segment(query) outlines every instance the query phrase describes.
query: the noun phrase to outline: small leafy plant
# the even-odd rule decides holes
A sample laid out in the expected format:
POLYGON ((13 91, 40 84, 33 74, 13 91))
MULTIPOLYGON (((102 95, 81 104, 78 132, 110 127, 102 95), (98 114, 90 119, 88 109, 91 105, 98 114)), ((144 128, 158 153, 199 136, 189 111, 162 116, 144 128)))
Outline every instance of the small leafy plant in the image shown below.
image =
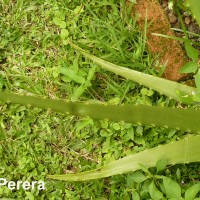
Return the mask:
MULTIPOLYGON (((198 92, 199 93, 200 93, 200 70, 199 55, 198 50, 193 47, 192 44, 193 42, 188 38, 188 34, 186 30, 186 28, 183 22, 182 23, 182 18, 178 10, 179 9, 176 9, 177 13, 178 13, 182 28, 184 32, 186 39, 184 43, 184 45, 187 55, 190 59, 190 61, 183 66, 180 71, 182 73, 193 73, 195 82, 198 92)), ((196 0, 187 0, 186 2, 186 6, 190 8, 193 18, 195 18, 197 22, 199 25, 200 27, 200 1, 196 0)), ((199 95, 195 96, 199 99, 199 95)))

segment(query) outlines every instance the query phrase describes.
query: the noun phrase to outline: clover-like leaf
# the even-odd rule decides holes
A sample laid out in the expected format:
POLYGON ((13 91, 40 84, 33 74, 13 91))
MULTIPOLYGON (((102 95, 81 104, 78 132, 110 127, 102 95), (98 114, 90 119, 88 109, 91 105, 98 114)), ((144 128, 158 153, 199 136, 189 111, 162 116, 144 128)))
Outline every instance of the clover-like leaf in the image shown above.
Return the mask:
POLYGON ((61 29, 61 37, 62 39, 66 39, 69 35, 69 31, 66 29, 61 29))

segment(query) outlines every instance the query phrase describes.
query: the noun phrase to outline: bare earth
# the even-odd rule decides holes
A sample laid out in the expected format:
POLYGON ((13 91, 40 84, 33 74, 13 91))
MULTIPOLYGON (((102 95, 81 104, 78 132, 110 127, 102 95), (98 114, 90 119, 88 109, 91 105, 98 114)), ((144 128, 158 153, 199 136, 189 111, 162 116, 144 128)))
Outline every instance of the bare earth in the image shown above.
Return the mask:
MULTIPOLYGON (((184 80, 187 76, 187 74, 180 74, 179 71, 182 66, 187 62, 188 62, 187 57, 185 51, 181 47, 179 41, 174 40, 156 36, 152 35, 152 33, 158 33, 171 36, 174 36, 174 32, 170 28, 170 24, 164 11, 160 5, 157 0, 137 0, 137 4, 134 5, 132 10, 133 18, 137 13, 139 15, 138 19, 138 23, 142 30, 143 28, 144 30, 145 20, 147 16, 147 46, 154 56, 159 59, 160 64, 164 64, 167 63, 166 68, 164 74, 164 78, 175 81, 179 81, 184 80)), ((128 7, 132 4, 128 3, 128 7)))

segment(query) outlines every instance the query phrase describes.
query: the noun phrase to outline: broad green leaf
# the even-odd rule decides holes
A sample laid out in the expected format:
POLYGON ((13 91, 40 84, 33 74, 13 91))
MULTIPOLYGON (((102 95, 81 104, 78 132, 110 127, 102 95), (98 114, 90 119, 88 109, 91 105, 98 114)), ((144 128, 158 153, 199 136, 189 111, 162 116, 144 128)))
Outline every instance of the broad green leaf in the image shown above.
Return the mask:
POLYGON ((198 50, 193 47, 189 41, 187 41, 186 40, 185 45, 186 52, 189 58, 190 57, 191 58, 193 62, 197 62, 198 60, 198 50))
POLYGON ((166 194, 168 198, 176 198, 180 199, 181 197, 181 189, 178 183, 177 183, 171 179, 169 178, 164 178, 163 180, 163 184, 166 194))
POLYGON ((133 191, 132 194, 132 199, 135 200, 140 200, 140 197, 137 191, 133 191))
POLYGON ((131 175, 134 182, 140 183, 141 182, 145 181, 147 178, 144 174, 139 171, 136 172, 131 175))
POLYGON ((157 173, 165 169, 167 165, 168 161, 164 159, 160 160, 159 159, 156 163, 156 165, 157 173))
POLYGON ((159 191, 155 185, 154 181, 152 181, 152 182, 149 186, 149 192, 152 199, 156 200, 163 199, 163 194, 159 191))
POLYGON ((130 140, 134 140, 134 129, 133 128, 129 128, 127 131, 127 132, 123 137, 123 141, 126 142, 130 140))
POLYGON ((185 64, 180 70, 181 73, 195 73, 196 72, 198 67, 197 68, 198 64, 195 62, 189 62, 185 64))
POLYGON ((199 191, 200 193, 200 183, 196 184, 186 190, 185 195, 185 200, 193 200, 196 196, 199 191))

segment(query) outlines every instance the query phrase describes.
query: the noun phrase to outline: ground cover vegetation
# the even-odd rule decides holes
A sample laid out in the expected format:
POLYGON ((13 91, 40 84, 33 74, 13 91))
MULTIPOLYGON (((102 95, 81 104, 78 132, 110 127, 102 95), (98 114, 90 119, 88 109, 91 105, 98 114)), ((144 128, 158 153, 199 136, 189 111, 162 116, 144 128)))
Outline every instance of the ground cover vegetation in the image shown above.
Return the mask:
MULTIPOLYGON (((103 1, 99 2, 93 1, 66 1, 10 1, 2 0, 0 7, 1 30, 0 57, 0 91, 10 91, 22 94, 44 96, 53 99, 64 99, 69 101, 102 102, 118 105, 122 104, 149 105, 164 107, 185 107, 185 105, 155 91, 100 68, 69 45, 68 41, 72 41, 93 54, 115 64, 159 77, 161 76, 163 71, 153 67, 156 61, 152 57, 150 53, 146 51, 145 33, 139 30, 135 19, 131 17, 129 12, 125 7, 125 1, 103 1)), ((0 129, 1 137, 1 151, 0 155, 1 163, 1 176, 10 180, 44 180, 46 184, 46 190, 42 191, 35 190, 31 191, 18 190, 12 191, 5 187, 0 187, 0 194, 1 198, 21 199, 129 199, 199 199, 199 163, 168 165, 165 160, 159 160, 154 168, 148 169, 144 166, 140 166, 142 170, 101 179, 82 182, 69 182, 55 181, 47 178, 47 174, 75 173, 94 169, 118 159, 150 148, 180 140, 189 135, 187 131, 161 127, 146 126, 122 122, 114 122, 106 119, 98 120, 87 117, 79 117, 36 108, 28 107, 24 105, 6 103, 1 101, 0 129)))

